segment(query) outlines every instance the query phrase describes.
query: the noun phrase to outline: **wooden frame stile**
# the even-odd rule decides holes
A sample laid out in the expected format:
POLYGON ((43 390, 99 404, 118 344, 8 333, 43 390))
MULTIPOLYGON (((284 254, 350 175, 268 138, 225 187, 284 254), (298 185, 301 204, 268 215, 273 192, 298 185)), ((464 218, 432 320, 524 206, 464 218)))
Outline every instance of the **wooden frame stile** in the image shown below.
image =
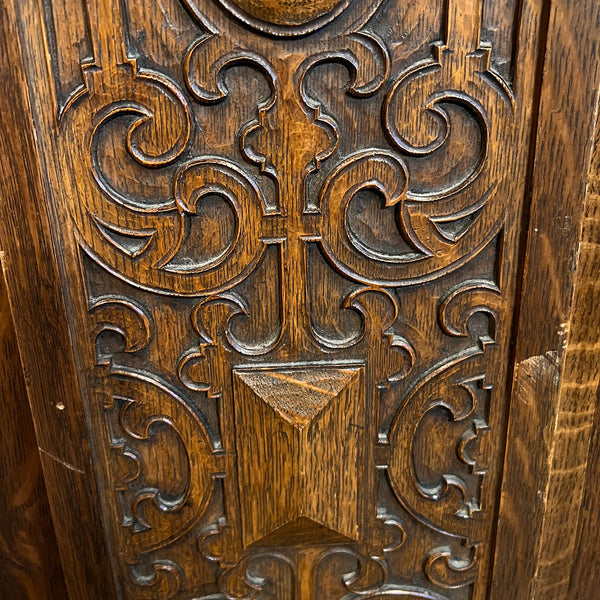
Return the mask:
MULTIPOLYGON (((598 305, 593 299, 587 306, 579 298, 586 284, 585 273, 598 261, 598 248, 586 240, 595 213, 583 214, 597 123, 600 82, 600 54, 599 50, 600 6, 595 0, 571 1, 548 2, 548 26, 540 95, 538 124, 531 184, 531 194, 514 360, 514 372, 491 598, 501 600, 557 600, 566 598, 575 585, 570 571, 588 559, 588 553, 577 553, 578 520, 584 494, 587 462, 597 400, 599 354, 596 344, 588 344, 589 326, 598 316, 598 305)), ((581 590, 583 597, 592 592, 590 587, 581 590)), ((587 493, 594 495, 592 483, 587 493)), ((598 287, 590 293, 598 295, 598 287)))
MULTIPOLYGON (((577 320, 583 309, 577 293, 585 286, 586 248, 594 242, 581 237, 582 223, 598 228, 590 209, 585 217, 586 178, 592 153, 600 83, 597 31, 600 27, 600 4, 595 0, 548 0, 545 11, 548 18, 547 43, 542 72, 535 158, 530 173, 530 209, 523 219, 528 231, 523 244, 523 274, 520 312, 517 316, 514 376, 491 593, 491 600, 557 600, 566 596, 581 565, 593 544, 577 524, 594 516, 580 509, 594 492, 593 471, 586 471, 596 406, 593 358, 598 353, 579 334, 586 326, 577 320)), ((70 301, 58 271, 63 268, 52 242, 42 146, 36 139, 34 121, 51 118, 35 110, 52 96, 46 71, 46 52, 42 43, 42 0, 8 0, 0 5, 0 58, 3 92, 0 96, 0 201, 0 243, 12 310, 17 317, 16 329, 55 530, 69 596, 73 600, 114 600, 116 594, 110 567, 111 555, 102 521, 93 468, 94 455, 89 440, 66 316, 70 301)), ((65 597, 58 586, 51 600, 65 597)))
POLYGON ((3 517, 0 521, 0 597, 12 600, 63 600, 66 594, 61 562, 58 555, 53 524, 48 518, 49 506, 33 424, 18 349, 4 278, 0 276, 0 513, 3 517))
MULTIPOLYGON (((51 244, 45 189, 28 94, 28 81, 38 81, 36 93, 46 84, 43 50, 39 43, 41 5, 31 0, 23 3, 10 0, 0 6, 0 54, 2 93, 0 97, 0 112, 3 124, 0 130, 0 237, 4 270, 15 326, 55 532, 69 597, 73 599, 112 600, 115 594, 98 503, 90 450, 72 352, 55 251, 51 244), (35 39, 23 40, 21 36, 27 31, 35 39)), ((43 600, 64 600, 64 589, 60 581, 56 581, 52 594, 43 600)))
POLYGON ((600 268, 600 129, 597 122, 592 163, 589 174, 582 229, 580 251, 575 287, 575 295, 568 350, 573 354, 572 367, 567 389, 581 387, 590 407, 579 425, 581 433, 591 436, 587 458, 585 484, 578 522, 578 529, 571 570, 567 600, 577 600, 585 596, 587 591, 597 589, 600 585, 600 552, 597 532, 600 526, 600 499, 598 493, 598 482, 600 478, 600 412, 597 408, 600 401, 600 318, 600 289, 598 285, 598 272, 600 268), (585 556, 585 561, 576 559, 585 556))

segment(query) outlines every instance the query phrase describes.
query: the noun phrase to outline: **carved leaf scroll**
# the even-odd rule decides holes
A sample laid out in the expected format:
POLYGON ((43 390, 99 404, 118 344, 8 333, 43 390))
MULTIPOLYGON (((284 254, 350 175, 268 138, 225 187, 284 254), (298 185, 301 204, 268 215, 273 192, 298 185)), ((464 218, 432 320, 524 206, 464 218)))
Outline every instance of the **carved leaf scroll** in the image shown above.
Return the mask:
POLYGON ((412 449, 419 425, 427 413, 439 407, 446 411, 451 421, 464 421, 482 409, 478 404, 478 396, 485 395, 490 386, 485 383, 485 370, 484 353, 473 352, 456 358, 438 366, 423 377, 406 396, 392 423, 389 434, 389 441, 391 448, 388 472, 392 488, 403 504, 416 518, 441 531, 470 539, 472 526, 470 520, 473 511, 478 509, 477 498, 472 498, 465 480, 456 474, 443 473, 436 484, 423 484, 415 472, 412 449), (402 440, 409 440, 409 453, 405 449, 402 440))

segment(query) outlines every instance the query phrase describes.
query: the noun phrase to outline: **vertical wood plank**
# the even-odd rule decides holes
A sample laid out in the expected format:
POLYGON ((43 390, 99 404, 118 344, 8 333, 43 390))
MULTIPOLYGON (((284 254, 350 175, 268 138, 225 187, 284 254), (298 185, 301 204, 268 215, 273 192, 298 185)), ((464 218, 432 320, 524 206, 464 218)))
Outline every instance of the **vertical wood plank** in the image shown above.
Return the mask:
POLYGON ((566 398, 578 401, 577 412, 573 414, 572 429, 580 428, 581 434, 591 438, 588 453, 582 456, 586 474, 581 511, 578 522, 578 534, 574 542, 574 559, 568 584, 567 600, 579 600, 600 587, 600 541, 597 536, 600 525, 600 500, 598 494, 600 475, 600 370, 600 286, 597 281, 600 270, 600 131, 597 127, 594 154, 590 171, 582 230, 580 256, 577 277, 573 315, 567 352, 572 358, 569 362, 573 371, 564 386, 566 398))
MULTIPOLYGON (((580 2, 553 2, 550 8, 547 42, 542 84, 527 245, 525 258, 508 437, 492 592, 492 599, 534 599, 554 600, 564 597, 573 560, 577 519, 585 475, 585 459, 593 415, 576 396, 581 377, 594 377, 594 371, 584 364, 578 364, 580 353, 575 344, 569 348, 567 343, 571 317, 574 324, 579 313, 573 312, 575 283, 586 181, 595 128, 600 69, 597 31, 600 26, 600 5, 592 0, 580 2), (576 384, 574 391, 569 388, 574 380, 576 384)), ((578 263, 585 264, 583 251, 578 263)))
POLYGON ((6 600, 64 600, 66 592, 41 466, 34 429, 26 392, 4 278, 0 276, 0 516, 0 597, 6 600))
POLYGON ((91 456, 77 384, 64 306, 54 254, 50 242, 47 216, 42 202, 45 192, 38 168, 37 155, 16 17, 23 7, 9 1, 0 5, 0 64, 4 65, 0 72, 0 110, 3 125, 0 131, 0 234, 8 293, 13 313, 18 315, 15 325, 36 432, 54 525, 69 595, 72 600, 108 600, 114 597, 114 590, 99 512, 91 456))

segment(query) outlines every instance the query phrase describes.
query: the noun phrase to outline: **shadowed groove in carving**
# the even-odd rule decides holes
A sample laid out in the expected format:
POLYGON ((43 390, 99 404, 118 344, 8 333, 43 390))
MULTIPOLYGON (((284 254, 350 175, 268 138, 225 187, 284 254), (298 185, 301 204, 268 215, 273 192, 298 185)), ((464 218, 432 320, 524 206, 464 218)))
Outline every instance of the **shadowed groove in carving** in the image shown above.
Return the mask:
POLYGON ((105 222, 96 215, 92 215, 95 222, 101 233, 105 236, 108 241, 122 251, 134 258, 143 253, 151 242, 151 239, 155 232, 154 230, 148 230, 144 231, 128 229, 113 226, 105 222))
MULTIPOLYGON (((435 46, 434 59, 423 72, 423 78, 443 71, 443 61, 454 76, 453 82, 430 94, 433 108, 408 96, 400 97, 411 82, 402 78, 415 74, 406 67, 413 58, 409 54, 398 60, 408 50, 400 31, 387 31, 388 23, 382 19, 362 28, 380 2, 349 2, 348 10, 340 14, 332 27, 322 27, 311 36, 286 39, 265 38, 260 31, 252 31, 222 10, 217 1, 197 2, 189 0, 186 4, 195 18, 205 26, 205 33, 193 42, 183 63, 183 75, 189 89, 181 97, 192 96, 196 103, 190 107, 208 120, 215 114, 216 130, 222 125, 222 118, 238 108, 235 98, 250 68, 264 76, 270 90, 269 98, 248 99, 241 113, 250 108, 231 133, 237 146, 223 144, 220 148, 228 148, 229 156, 197 156, 198 148, 218 154, 219 149, 210 149, 210 141, 196 139, 176 157, 170 156, 164 165, 152 164, 142 150, 152 159, 152 127, 163 128, 167 134, 176 117, 165 109, 154 114, 150 108, 136 105, 137 95, 131 90, 141 80, 139 99, 147 101, 155 90, 163 101, 175 100, 167 87, 166 91, 157 84, 161 76, 144 82, 134 64, 112 67, 105 62, 97 64, 92 101, 103 104, 110 115, 103 123, 104 130, 96 139, 97 146, 123 143, 123 153, 97 155, 97 164, 109 158, 115 162, 128 153, 131 160, 123 165, 122 171, 109 171, 105 161, 103 181, 93 181, 95 196, 86 188, 81 204, 75 208, 82 220, 82 246, 113 274, 133 284, 132 296, 146 301, 153 314, 160 314, 164 307, 186 311, 186 320, 193 309, 192 322, 200 340, 181 325, 173 328, 173 338, 184 337, 186 346, 177 347, 178 373, 173 365, 166 366, 156 357, 167 347, 157 343, 148 350, 143 345, 143 332, 136 339, 134 323, 130 341, 126 341, 125 352, 145 351, 137 359, 169 371, 161 374, 175 379, 178 375, 191 392, 180 400, 198 399, 200 404, 208 396, 220 412, 223 442, 218 456, 212 456, 218 479, 215 505, 211 507, 210 522, 219 522, 218 528, 223 540, 223 550, 219 558, 212 558, 225 573, 218 584, 226 597, 250 598, 263 588, 267 594, 284 583, 268 580, 274 573, 281 576, 281 571, 248 567, 253 560, 269 560, 264 547, 257 551, 256 544, 291 545, 313 544, 298 533, 308 529, 308 537, 354 548, 352 556, 362 553, 355 570, 338 570, 327 575, 342 578, 351 598, 426 598, 438 600, 443 597, 425 589, 430 586, 421 573, 411 580, 414 586, 393 585, 387 578, 395 564, 390 555, 403 544, 406 535, 400 520, 390 514, 385 518, 397 528, 393 544, 387 545, 387 537, 380 523, 382 515, 369 473, 373 470, 371 445, 376 437, 377 404, 385 402, 378 395, 385 387, 405 390, 407 385, 430 375, 422 361, 437 360, 437 356, 421 356, 395 328, 400 298, 403 310, 401 320, 414 320, 414 330, 431 340, 431 354, 441 353, 444 357, 472 342, 466 322, 471 314, 467 299, 471 299, 479 312, 492 312, 495 301, 460 288, 461 273, 451 274, 447 280, 432 281, 468 262, 477 263, 479 250, 502 223, 508 213, 504 202, 512 189, 490 175, 493 170, 498 174, 501 156, 502 130, 507 130, 506 139, 513 140, 510 108, 501 86, 485 73, 464 67, 476 64, 484 70, 486 50, 479 46, 474 32, 480 25, 477 13, 473 10, 468 23, 450 20, 447 35, 447 49, 439 41, 435 46), (326 454, 338 458, 354 444, 364 453, 347 461, 358 466, 358 489, 364 486, 366 498, 351 526, 358 524, 358 531, 338 522, 330 513, 321 525, 306 515, 291 517, 278 529, 245 546, 240 521, 239 504, 251 504, 242 492, 250 477, 240 473, 245 461, 239 458, 236 443, 249 444, 256 438, 262 439, 273 463, 291 447, 294 456, 293 434, 310 430, 312 425, 332 416, 347 419, 326 430, 327 439, 319 439, 313 446, 327 449, 318 456, 324 465, 318 476, 326 485, 333 476, 326 454), (301 314, 302 299, 292 308, 307 283, 310 261, 295 269, 304 260, 307 243, 317 247, 331 232, 345 236, 340 246, 348 249, 356 263, 347 264, 331 251, 324 266, 344 279, 334 307, 349 316, 349 325, 332 332, 310 334, 310 309, 301 314), (383 130, 374 144, 357 139, 357 148, 342 145, 349 121, 361 110, 380 127, 376 114, 387 93, 391 113, 404 110, 400 105, 427 113, 421 119, 434 115, 433 126, 405 136, 404 148, 383 130), (211 246, 206 256, 200 254, 204 233, 201 227, 193 231, 189 224, 200 220, 204 202, 226 203, 234 214, 235 225, 221 236, 235 241, 211 246), (270 264, 266 271, 278 270, 279 280, 275 283, 267 276, 258 283, 281 298, 283 327, 270 329, 255 316, 272 297, 263 293, 254 298, 245 295, 243 286, 254 286, 253 276, 267 251, 275 255, 280 262, 270 264), (328 223, 329 206, 319 206, 318 194, 312 194, 329 174, 337 174, 360 154, 364 160, 348 178, 346 189, 336 191, 335 198, 350 199, 338 222, 328 223), (319 370, 364 369, 361 384, 366 389, 354 390, 345 410, 334 411, 344 390, 329 393, 313 375, 319 370), (361 195, 351 193, 359 188, 367 195, 375 191, 380 206, 371 206, 363 221, 372 221, 377 211, 390 213, 389 220, 382 219, 367 237, 349 217, 361 195), (119 178, 127 176, 153 182, 154 187, 148 186, 148 199, 135 197, 135 185, 118 189, 119 178), (259 422, 242 432, 238 420, 249 407, 254 410, 258 405, 269 426, 258 430, 265 423, 259 422), (270 197, 267 202, 261 195, 261 181, 271 192, 272 182, 265 179, 264 174, 279 179, 279 207, 270 197), (389 180, 364 165, 377 163, 377 156, 384 162, 396 167, 389 180), (376 273, 381 264, 395 267, 403 260, 415 266, 403 272, 376 273), (405 244, 401 251, 381 240, 390 230, 405 244), (314 85, 315 81, 326 81, 340 98, 329 97, 314 85), (454 162, 439 157, 444 153, 459 155, 464 148, 470 160, 454 162), (84 236, 93 220, 99 233, 91 241, 84 236), (243 193, 258 197, 250 209, 243 206, 243 193), (212 179, 207 175, 209 158, 220 173, 212 179), (317 184, 300 196, 308 175, 317 184), (285 388, 265 399, 264 388, 277 389, 278 384, 285 388), (428 167, 434 171, 448 170, 435 179, 426 172, 428 167), (200 296, 195 310, 185 295, 200 296), (416 163, 423 164, 424 177, 418 180, 416 163), (157 291, 170 297, 150 296, 141 290, 157 291), (238 271, 236 261, 242 262, 253 256, 247 266, 238 271), (214 272, 230 260, 235 267, 226 267, 215 277, 214 272), (196 277, 203 270, 213 273, 212 279, 196 277), (422 154, 407 147, 408 141, 418 148, 422 140, 422 154), (342 72, 341 81, 334 81, 330 74, 342 72), (301 327, 307 332, 306 337, 294 336, 301 327), (434 300, 429 304, 421 290, 425 290, 434 300), (153 194, 161 186, 168 190, 166 194, 153 194), (253 252, 254 244, 271 248, 253 252), (90 208, 86 203, 90 195, 96 199, 90 208), (254 391, 246 385, 254 375, 254 391), (437 329, 436 314, 446 337, 437 329), (104 253, 99 249, 104 242, 110 247, 104 253), (130 125, 136 130, 133 141, 126 139, 132 135, 130 125), (407 286, 407 290, 394 290, 395 286, 407 286), (200 9, 205 10, 207 17, 200 18, 200 9), (187 175, 190 180, 183 185, 181 179, 187 175), (427 131, 436 139, 427 141, 427 131), (413 285, 427 280, 427 286, 413 285), (390 64, 394 64, 395 72, 390 74, 390 64), (234 391, 233 378, 240 387, 234 391), (152 117, 162 122, 152 125, 152 117), (111 88, 111 75, 117 84, 111 88), (330 363, 317 363, 325 357, 330 363), (347 71, 348 83, 342 81, 347 71), (247 387, 240 394, 241 383, 247 387), (253 225, 247 229, 245 219, 253 225)), ((472 472, 478 471, 476 439, 486 424, 465 416, 466 428, 455 449, 459 460, 472 472)), ((186 571, 181 594, 188 595, 198 584, 194 579, 205 566, 183 564, 186 571)), ((83 100, 71 105, 85 113, 75 124, 75 130, 88 131, 90 115, 102 116, 101 108, 94 113, 83 100)), ((423 523, 427 520, 416 506, 407 511, 414 518, 407 531, 430 535, 423 523)), ((179 544, 168 549, 175 556, 189 555, 188 541, 207 526, 200 522, 192 534, 179 544)), ((149 584, 148 597, 170 593, 152 585, 151 569, 144 567, 141 581, 149 584)), ((438 486, 420 488, 432 503, 443 499, 445 490, 438 486)), ((420 558, 433 546, 439 550, 447 540, 442 533, 430 547, 415 541, 420 558)), ((329 507, 313 509, 320 516, 337 501, 333 487, 321 495, 329 507)), ((124 289, 120 282, 115 282, 104 272, 98 276, 98 285, 115 285, 116 289, 124 289)), ((463 600, 470 592, 468 582, 460 584, 464 589, 449 596, 463 600)), ((260 519, 282 499, 276 498, 270 504, 266 502, 256 519, 260 519)), ((115 450, 135 462, 135 453, 124 445, 115 450)), ((182 64, 177 60, 164 68, 180 74, 182 64)), ((447 0, 448 12, 455 15, 459 2, 447 0)), ((412 80, 417 94, 425 81, 414 76, 412 80)), ((498 319, 503 318, 507 300, 497 305, 498 319)), ((444 481, 460 488, 460 474, 444 481)), ((339 514, 350 514, 355 508, 351 508, 335 506, 339 514)), ((294 590, 296 600, 305 600, 310 594, 294 590)), ((397 443, 405 451, 410 452, 409 443, 404 438, 397 443)), ((449 565, 461 569, 461 559, 451 558, 449 565)), ((281 561, 302 572, 292 559, 281 561)), ((425 28, 436 24, 418 16, 425 28)), ((162 64, 152 55, 145 64, 162 64)), ((136 478, 133 471, 126 474, 130 484, 136 478)), ((397 123, 393 123, 398 132, 407 123, 397 123)), ((399 3, 393 7, 399 13, 405 8, 399 3)), ((99 362, 110 367, 109 356, 99 362)), ((142 597, 145 593, 136 589, 132 595, 142 597)), ((357 124, 358 137, 366 130, 357 124)), ((432 585, 441 586, 442 579, 438 577, 432 585)), ((164 47, 170 38, 159 37, 164 47)), ((438 557, 435 569, 446 560, 438 557)), ((439 510, 452 511, 449 503, 439 510)), ((462 418, 463 412, 447 413, 462 418)), ((420 15, 414 2, 413 14, 420 15)), ((165 576, 166 570, 161 568, 158 575, 165 576)), ((473 570, 482 568, 477 560, 473 570)), ((173 6, 165 3, 165 13, 173 6)), ((326 285, 316 292, 323 295, 326 285)), ((149 371, 139 375, 152 377, 149 371)), ((251 454, 253 459, 263 448, 251 454)), ((316 426, 311 433, 319 435, 316 426)), ((297 550, 287 548, 290 555, 297 550)), ((244 521, 246 529, 253 526, 244 521)), ((378 467, 386 466, 379 460, 378 467)))

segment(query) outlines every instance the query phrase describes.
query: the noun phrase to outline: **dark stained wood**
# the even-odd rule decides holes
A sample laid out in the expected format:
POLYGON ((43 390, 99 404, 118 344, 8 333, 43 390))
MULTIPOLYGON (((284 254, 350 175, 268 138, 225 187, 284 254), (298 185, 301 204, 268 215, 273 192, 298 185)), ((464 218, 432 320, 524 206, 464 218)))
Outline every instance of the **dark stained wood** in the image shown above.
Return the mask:
POLYGON ((588 307, 575 291, 576 277, 588 277, 591 248, 587 244, 586 220, 582 218, 596 121, 600 80, 600 61, 598 31, 600 24, 600 4, 593 2, 556 2, 550 6, 533 174, 529 226, 516 345, 515 368, 492 594, 497 598, 558 600, 566 596, 572 564, 576 557, 575 544, 599 374, 597 360, 593 357, 597 336, 585 323, 594 323, 594 295, 587 295, 588 307), (508 552, 514 555, 515 561, 503 560, 508 552), (580 238, 583 222, 584 238, 580 238))
MULTIPOLYGON (((72 598, 111 599, 113 592, 103 535, 96 506, 96 487, 90 467, 91 459, 83 418, 55 255, 51 247, 45 205, 40 200, 46 193, 40 175, 22 57, 20 51, 15 5, 4 3, 0 6, 0 83, 4 92, 0 97, 2 124, 0 132, 0 235, 7 288, 15 321, 15 326, 36 433, 54 526, 68 591, 72 598)), ((59 577, 54 591, 60 592, 62 583, 59 577)))
MULTIPOLYGON (((586 455, 590 428, 580 435, 562 417, 586 418, 566 392, 569 331, 581 209, 590 150, 580 131, 592 126, 598 80, 592 0, 548 4, 542 0, 332 0, 280 2, 249 0, 31 0, 20 6, 10 3, 22 46, 13 80, 27 76, 29 96, 11 100, 24 131, 21 164, 11 168, 0 234, 7 236, 7 275, 51 500, 71 600, 117 597, 123 600, 348 600, 394 598, 442 600, 522 600, 558 591, 572 562, 560 563, 553 533, 575 537, 585 471, 572 461, 586 455), (572 519, 562 528, 564 472, 574 473, 572 519), (551 152, 561 161, 549 168, 551 152)), ((3 136, 5 155, 15 142, 3 136)))
POLYGON ((19 357, 14 328, 3 276, 0 277, 0 516, 0 597, 6 600, 64 600, 66 592, 42 471, 40 460, 19 357))

